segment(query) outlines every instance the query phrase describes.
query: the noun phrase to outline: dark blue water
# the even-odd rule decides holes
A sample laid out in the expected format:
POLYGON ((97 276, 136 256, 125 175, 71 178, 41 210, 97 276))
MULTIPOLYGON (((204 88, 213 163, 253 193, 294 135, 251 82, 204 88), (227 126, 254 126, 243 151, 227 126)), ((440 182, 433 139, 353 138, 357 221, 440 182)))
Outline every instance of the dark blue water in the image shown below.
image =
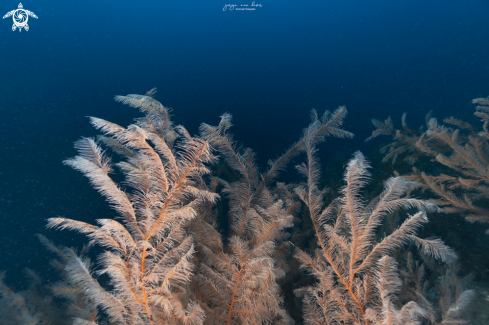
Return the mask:
MULTIPOLYGON (((9 281, 20 282, 22 268, 29 267, 41 272, 48 267, 48 258, 33 234, 42 233, 65 245, 79 245, 83 237, 68 233, 44 230, 45 218, 61 216, 87 221, 115 215, 82 175, 63 165, 62 160, 76 155, 71 143, 80 137, 96 135, 85 116, 96 116, 124 125, 140 114, 136 110, 113 101, 113 96, 145 92, 154 87, 158 88, 157 99, 173 110, 175 123, 184 125, 194 134, 201 122, 215 124, 223 111, 233 114, 235 139, 256 150, 261 164, 280 154, 300 136, 301 129, 308 125, 310 108, 321 111, 345 104, 350 111, 344 128, 355 133, 356 140, 329 140, 323 155, 375 150, 362 142, 372 131, 371 118, 385 119, 390 114, 399 126, 401 113, 407 111, 414 127, 423 122, 423 117, 430 109, 440 118, 453 115, 470 121, 473 111, 471 99, 489 95, 489 4, 488 0, 310 1, 255 1, 263 6, 254 11, 222 11, 227 1, 92 1, 23 1, 24 8, 34 12, 39 18, 29 18, 30 31, 13 32, 11 17, 0 21, 0 269, 6 270, 9 281)), ((8 0, 0 3, 0 14, 17 8, 19 2, 8 0)))

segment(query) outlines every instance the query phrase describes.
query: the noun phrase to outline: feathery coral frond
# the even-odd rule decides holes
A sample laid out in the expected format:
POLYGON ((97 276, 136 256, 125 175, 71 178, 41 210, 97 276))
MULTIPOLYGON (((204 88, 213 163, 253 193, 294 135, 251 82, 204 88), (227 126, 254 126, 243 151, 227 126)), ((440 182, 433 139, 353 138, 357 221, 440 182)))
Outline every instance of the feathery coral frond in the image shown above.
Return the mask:
POLYGON ((307 187, 298 188, 297 193, 307 207, 315 230, 319 248, 316 252, 316 257, 312 258, 298 248, 295 256, 301 263, 302 267, 310 272, 317 280, 316 284, 296 291, 303 299, 305 319, 307 324, 328 324, 337 322, 339 316, 344 324, 416 324, 430 315, 425 309, 413 301, 406 303, 399 311, 396 297, 399 293, 402 283, 397 273, 397 265, 392 256, 395 251, 413 241, 419 244, 422 251, 447 262, 455 256, 440 240, 434 239, 422 240, 415 236, 422 225, 428 221, 425 211, 435 210, 436 206, 429 202, 408 197, 407 194, 416 184, 401 177, 391 178, 386 182, 384 192, 370 203, 363 201, 362 190, 369 180, 368 164, 362 154, 357 152, 347 166, 344 179, 346 183, 341 192, 341 197, 323 209, 322 193, 318 190, 319 170, 315 155, 315 137, 305 135, 305 142, 308 164, 298 168, 308 179, 307 187), (375 232, 387 215, 412 208, 417 208, 422 210, 406 219, 400 227, 377 244, 375 232), (370 286, 368 279, 376 278, 377 286, 375 290, 370 286), (334 312, 324 306, 331 306, 334 312))
POLYGON ((485 202, 485 196, 480 193, 489 193, 489 171, 488 167, 489 161, 488 100, 483 98, 473 99, 473 103, 477 105, 475 115, 481 118, 483 125, 481 130, 467 123, 452 117, 444 120, 445 124, 441 124, 435 119, 428 115, 426 119, 427 131, 409 132, 403 115, 403 125, 405 130, 395 130, 389 118, 385 124, 373 122, 377 128, 367 140, 371 139, 380 135, 395 135, 393 142, 381 150, 387 153, 383 161, 391 160, 393 164, 398 156, 404 155, 407 162, 412 163, 424 156, 437 161, 440 166, 447 168, 450 175, 427 176, 424 172, 416 171, 409 177, 420 182, 421 187, 434 193, 439 197, 436 203, 440 206, 442 212, 462 214, 468 221, 489 222, 489 212, 476 206, 477 201, 481 207, 485 202), (463 189, 463 196, 452 191, 456 189, 463 189))

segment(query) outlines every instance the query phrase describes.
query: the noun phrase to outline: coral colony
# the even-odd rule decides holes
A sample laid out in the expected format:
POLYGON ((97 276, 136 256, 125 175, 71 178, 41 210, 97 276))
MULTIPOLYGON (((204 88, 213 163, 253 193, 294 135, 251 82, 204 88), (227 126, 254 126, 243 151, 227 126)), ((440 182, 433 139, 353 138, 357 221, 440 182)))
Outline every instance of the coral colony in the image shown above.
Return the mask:
POLYGON ((414 165, 420 157, 429 156, 450 170, 450 174, 430 175, 415 168, 412 174, 384 179, 383 191, 367 199, 365 188, 371 180, 370 165, 360 151, 355 153, 345 168, 342 187, 338 194, 320 186, 321 170, 318 145, 328 137, 351 138, 353 134, 340 128, 347 112, 344 106, 320 116, 313 111, 311 124, 304 129, 302 137, 263 171, 258 170, 253 150, 236 145, 230 133, 231 116, 225 113, 216 127, 202 123, 199 136, 192 136, 184 127, 173 125, 168 110, 154 98, 155 88, 144 95, 115 96, 117 101, 138 109, 145 115, 126 128, 99 118, 90 118, 91 124, 103 134, 97 138, 82 138, 74 143, 79 155, 63 163, 83 173, 117 213, 117 218, 98 219, 96 225, 65 218, 50 218, 47 227, 80 232, 88 237, 88 245, 81 250, 57 246, 40 235, 40 241, 57 256, 52 265, 59 271, 61 280, 54 285, 43 286, 33 271, 28 272, 33 285, 27 290, 16 294, 0 280, 2 324, 290 324, 297 322, 308 324, 404 324, 465 324, 470 319, 466 309, 475 294, 464 279, 457 278, 457 255, 439 238, 418 235, 433 213, 456 213, 471 221, 489 221, 489 212, 478 204, 489 194, 488 147, 489 99, 476 99, 476 114, 484 122, 481 130, 454 118, 445 119, 443 126, 428 116, 426 131, 409 129, 403 116, 403 129, 396 131, 389 117, 385 122, 373 120, 378 129, 371 136, 392 135, 395 141, 383 148, 386 162, 402 159, 414 165), (279 182, 285 172, 297 175, 298 183, 279 182), (98 245, 96 262, 89 250, 98 245), (419 198, 428 191, 434 198, 430 200, 419 198))

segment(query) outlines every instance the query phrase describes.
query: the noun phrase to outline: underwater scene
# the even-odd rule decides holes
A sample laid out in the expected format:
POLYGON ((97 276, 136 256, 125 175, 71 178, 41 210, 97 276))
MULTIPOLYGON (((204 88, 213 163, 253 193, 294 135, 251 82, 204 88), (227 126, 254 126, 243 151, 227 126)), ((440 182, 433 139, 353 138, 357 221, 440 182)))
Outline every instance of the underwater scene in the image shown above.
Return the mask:
POLYGON ((0 325, 91 324, 207 324, 422 325, 489 324, 489 2, 485 0, 259 1, 111 1, 9 0, 0 2, 0 113, 0 325))

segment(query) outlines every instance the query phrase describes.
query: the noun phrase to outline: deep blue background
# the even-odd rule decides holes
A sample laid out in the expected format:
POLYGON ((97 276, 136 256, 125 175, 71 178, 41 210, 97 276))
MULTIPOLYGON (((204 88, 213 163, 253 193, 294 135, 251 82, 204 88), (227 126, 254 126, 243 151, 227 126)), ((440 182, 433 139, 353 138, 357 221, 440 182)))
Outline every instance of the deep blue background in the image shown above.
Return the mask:
MULTIPOLYGON (((345 104, 350 111, 345 127, 356 134, 356 140, 331 140, 325 155, 334 155, 336 151, 368 150, 363 142, 373 129, 369 119, 392 116, 398 125, 402 112, 408 112, 413 125, 418 125, 430 109, 440 118, 452 115, 470 120, 473 110, 470 99, 489 95, 489 2, 485 0, 448 0, 256 1, 264 6, 254 11, 222 11, 228 0, 212 1, 48 1, 26 0, 23 7, 36 13, 39 19, 29 18, 30 31, 11 32, 12 18, 0 21, 0 269, 7 270, 7 277, 14 283, 20 271, 27 266, 42 271, 47 265, 46 254, 34 237, 34 233, 44 233, 62 244, 77 244, 81 237, 72 234, 47 232, 44 228, 46 217, 61 216, 87 221, 115 215, 82 175, 63 165, 61 161, 76 154, 71 144, 80 137, 95 135, 85 116, 97 116, 126 126, 139 112, 113 101, 113 96, 144 92, 158 86, 157 98, 166 106, 174 108, 174 120, 196 134, 200 122, 215 124, 222 112, 230 112, 234 117, 236 139, 256 150, 261 164, 279 154, 300 136, 300 130, 308 124, 310 109, 332 109, 345 104)), ((0 2, 0 15, 18 7, 18 0, 0 2)))

